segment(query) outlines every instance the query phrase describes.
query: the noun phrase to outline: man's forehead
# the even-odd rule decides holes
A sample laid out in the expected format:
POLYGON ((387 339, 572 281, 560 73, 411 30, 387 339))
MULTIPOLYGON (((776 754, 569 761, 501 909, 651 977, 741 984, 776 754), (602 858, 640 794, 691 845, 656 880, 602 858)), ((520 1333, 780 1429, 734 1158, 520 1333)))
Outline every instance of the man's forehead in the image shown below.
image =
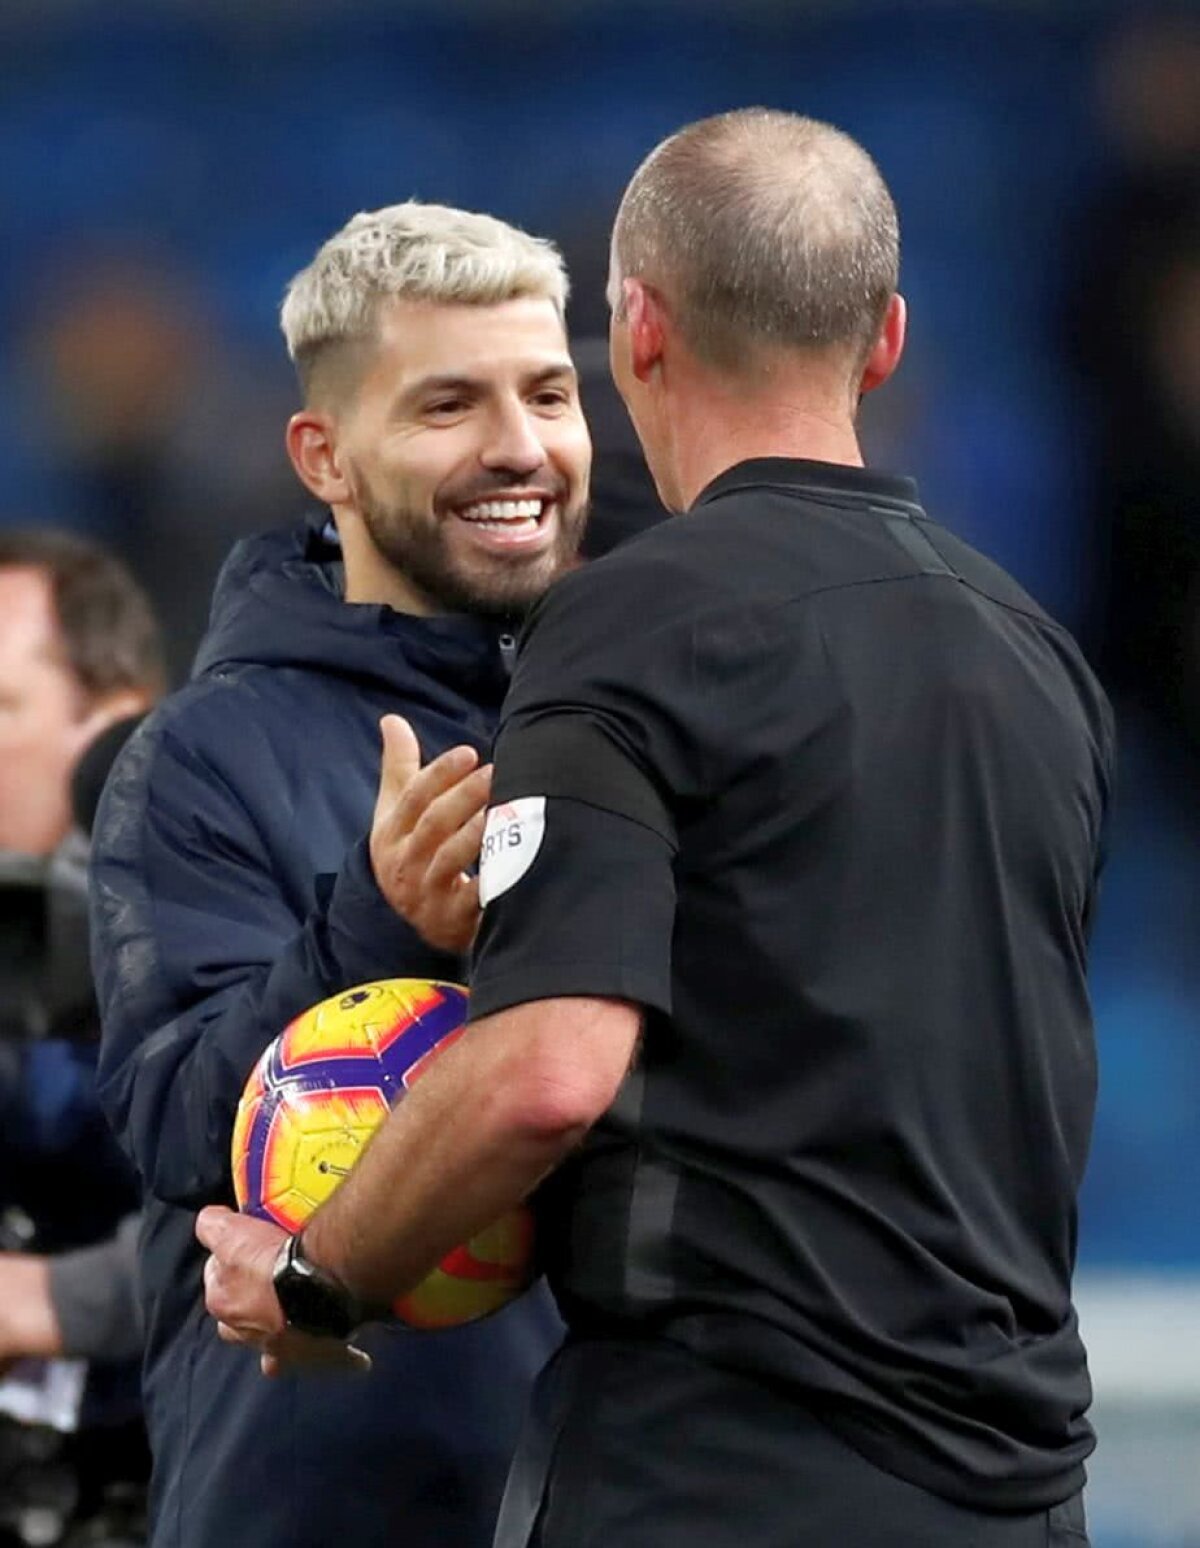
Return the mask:
POLYGON ((13 617, 19 615, 25 622, 39 620, 51 625, 54 616, 52 589, 49 575, 39 566, 23 565, 0 566, 0 617, 13 617))
POLYGON ((543 298, 520 298, 491 305, 400 300, 388 302, 379 314, 379 342, 391 368, 412 379, 429 375, 467 375, 505 370, 542 370, 555 365, 571 368, 564 325, 553 303, 543 298))
POLYGON ((19 646, 40 654, 57 655, 58 631, 50 579, 46 572, 37 566, 22 566, 0 567, 0 641, 7 650, 19 646))

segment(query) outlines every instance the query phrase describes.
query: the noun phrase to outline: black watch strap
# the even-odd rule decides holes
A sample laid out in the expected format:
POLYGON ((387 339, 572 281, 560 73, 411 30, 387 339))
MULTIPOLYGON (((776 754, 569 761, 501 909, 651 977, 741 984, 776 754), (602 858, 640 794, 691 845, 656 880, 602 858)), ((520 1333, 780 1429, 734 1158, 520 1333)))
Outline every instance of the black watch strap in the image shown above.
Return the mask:
POLYGON ((289 1327, 310 1335, 345 1340, 368 1316, 367 1310, 336 1276, 309 1260, 304 1251, 303 1233, 299 1232, 284 1240, 274 1265, 273 1280, 278 1300, 289 1327))

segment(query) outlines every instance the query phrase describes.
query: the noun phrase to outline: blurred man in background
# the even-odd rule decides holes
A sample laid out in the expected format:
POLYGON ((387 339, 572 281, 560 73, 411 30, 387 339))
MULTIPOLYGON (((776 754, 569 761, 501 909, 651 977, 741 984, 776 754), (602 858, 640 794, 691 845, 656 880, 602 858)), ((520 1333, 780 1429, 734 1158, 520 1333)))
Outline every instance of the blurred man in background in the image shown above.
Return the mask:
POLYGON ((476 885, 462 874, 476 857, 489 777, 475 766, 494 733, 520 616, 576 554, 586 510, 590 450, 563 323, 567 279, 555 249, 487 217, 410 203, 355 217, 290 285, 281 320, 305 399, 286 434, 298 478, 325 509, 297 526, 240 544, 223 570, 193 681, 153 715, 121 757, 100 808, 93 871, 94 945, 104 1023, 102 1098, 148 1192, 142 1271, 148 1334, 145 1389, 154 1455, 152 1510, 154 1548, 324 1548, 343 1539, 359 1548, 474 1548, 487 1543, 530 1383, 560 1333, 547 1298, 536 1292, 486 1323, 443 1335, 413 1336, 382 1328, 370 1341, 377 1371, 368 1383, 264 1384, 243 1352, 223 1345, 203 1309, 202 1252, 192 1234, 198 1208, 231 1198, 230 1137, 243 1082, 264 1048, 296 1015, 341 989, 388 976, 462 979, 478 915, 476 885), (414 793, 432 814, 414 834, 414 793), (394 719, 407 714, 420 744, 394 719))
MULTIPOLYGON (((146 598, 124 567, 94 543, 46 529, 0 531, 0 975, 4 979, 0 1012, 0 1200, 4 1251, 0 1253, 0 1368, 13 1370, 9 1384, 0 1383, 0 1409, 82 1428, 69 1458, 55 1445, 48 1452, 70 1487, 55 1498, 62 1521, 98 1509, 108 1470, 140 1464, 136 1395, 142 1329, 134 1285, 135 1185, 100 1115, 94 1089, 98 1026, 87 958, 85 889, 88 811, 75 795, 100 746, 118 735, 164 690, 164 664, 159 633, 146 598), (91 1376, 63 1412, 54 1402, 38 1407, 53 1379, 50 1367, 12 1369, 15 1361, 59 1357, 94 1361, 91 1376)), ((23 1436, 8 1432, 9 1476, 0 1481, 0 1519, 18 1515, 25 1485, 36 1490, 37 1468, 16 1471, 23 1436)))
MULTIPOLYGON (((686 514, 555 585, 531 618, 502 720, 479 878, 483 917, 471 972, 473 1025, 386 1122, 346 1182, 304 1229, 306 1258, 360 1313, 419 1282, 444 1253, 543 1182, 540 1240, 570 1336, 540 1380, 496 1537, 503 1548, 914 1548, 1057 1548, 1086 1541, 1082 1500, 1091 1384, 1071 1297, 1078 1192, 1090 1134, 1097 1074, 1084 968, 1112 770, 1112 716, 1076 645, 1008 576, 924 515, 912 481, 864 468, 855 425, 861 395, 889 379, 905 346, 896 209, 876 166, 848 135, 796 115, 752 109, 691 124, 652 151, 625 193, 615 226, 610 285, 612 367, 666 506, 686 514)), ((281 1232, 217 1209, 203 1215, 213 1315, 277 1363, 310 1352, 271 1286, 281 1232)))

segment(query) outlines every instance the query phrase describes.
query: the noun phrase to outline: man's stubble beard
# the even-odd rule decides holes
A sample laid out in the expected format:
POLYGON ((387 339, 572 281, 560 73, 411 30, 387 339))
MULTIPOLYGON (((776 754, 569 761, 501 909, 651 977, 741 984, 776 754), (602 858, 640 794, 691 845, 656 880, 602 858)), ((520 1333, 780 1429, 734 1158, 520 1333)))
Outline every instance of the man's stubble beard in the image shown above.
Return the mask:
MULTIPOLYGON (((542 596, 554 579, 569 568, 577 554, 589 514, 586 504, 573 512, 558 504, 558 531, 552 548, 530 559, 479 555, 477 564, 463 565, 451 554, 444 520, 400 509, 390 509, 360 481, 356 499, 362 520, 377 553, 440 611, 497 617, 520 617, 542 596)), ((492 498, 503 498, 503 490, 496 490, 492 498)))

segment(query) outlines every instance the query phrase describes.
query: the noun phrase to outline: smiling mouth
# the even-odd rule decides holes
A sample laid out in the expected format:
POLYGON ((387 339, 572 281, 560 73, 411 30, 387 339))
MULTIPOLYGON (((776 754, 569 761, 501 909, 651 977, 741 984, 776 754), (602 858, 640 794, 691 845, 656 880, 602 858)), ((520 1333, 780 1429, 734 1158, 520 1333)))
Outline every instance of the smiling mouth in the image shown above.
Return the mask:
POLYGON ((517 499, 493 499, 481 501, 455 511, 458 518, 486 531, 517 533, 536 530, 553 504, 552 500, 541 496, 517 499))
POLYGON ((453 510, 454 517, 470 530, 471 537, 478 546, 500 557, 532 556, 543 552, 554 543, 560 520, 556 497, 542 493, 527 492, 478 500, 453 510))

